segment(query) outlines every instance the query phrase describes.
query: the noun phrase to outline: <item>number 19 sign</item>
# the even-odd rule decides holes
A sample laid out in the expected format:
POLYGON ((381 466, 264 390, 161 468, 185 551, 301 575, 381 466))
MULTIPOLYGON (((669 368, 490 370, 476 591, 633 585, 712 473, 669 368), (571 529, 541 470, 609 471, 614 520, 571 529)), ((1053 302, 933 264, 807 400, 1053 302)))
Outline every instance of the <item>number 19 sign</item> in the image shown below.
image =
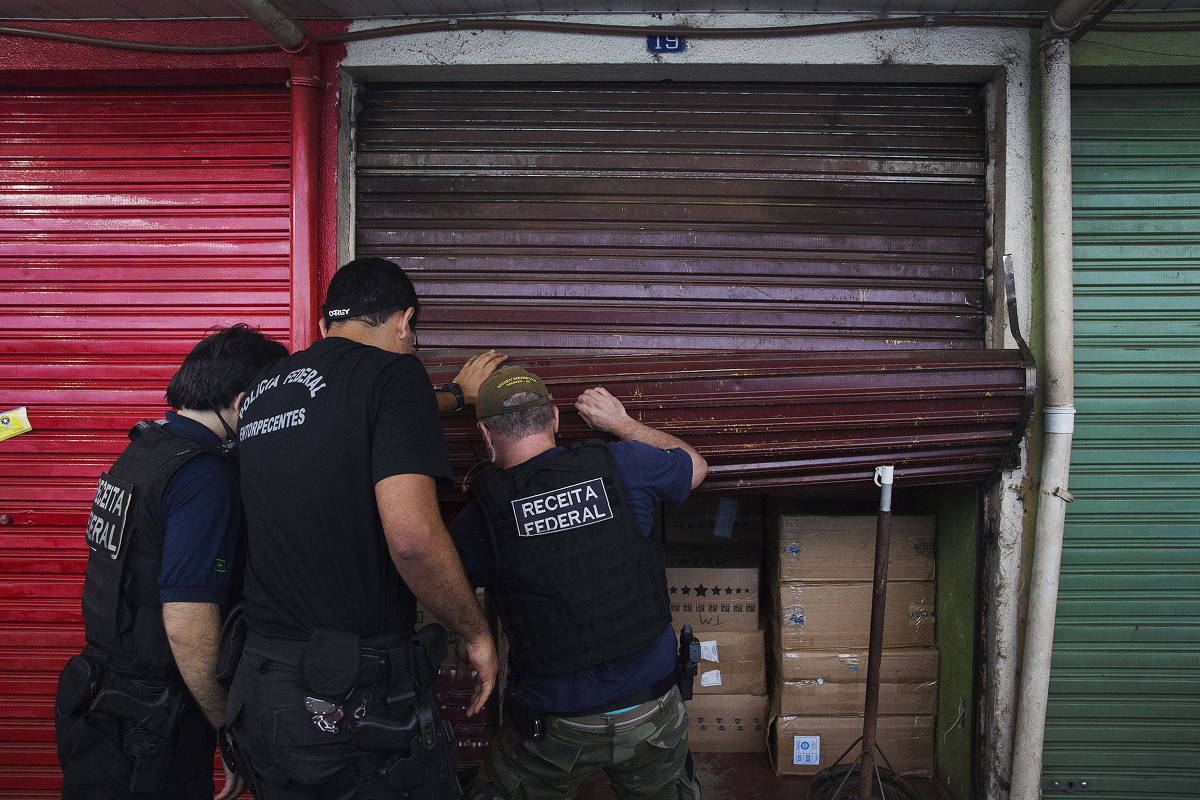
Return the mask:
POLYGON ((669 36, 651 35, 647 37, 647 48, 650 53, 678 53, 686 50, 686 38, 679 36, 669 36))

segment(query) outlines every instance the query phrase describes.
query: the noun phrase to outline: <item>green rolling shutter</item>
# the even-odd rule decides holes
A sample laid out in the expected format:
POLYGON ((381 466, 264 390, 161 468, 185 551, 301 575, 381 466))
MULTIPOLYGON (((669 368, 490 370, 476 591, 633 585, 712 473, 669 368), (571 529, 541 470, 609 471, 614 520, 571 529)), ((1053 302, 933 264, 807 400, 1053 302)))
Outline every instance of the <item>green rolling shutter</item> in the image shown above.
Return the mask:
POLYGON ((1200 86, 1144 87, 1129 88, 1075 88, 1073 105, 1076 422, 1070 488, 1076 499, 1068 507, 1046 734, 1043 785, 1047 798, 1072 788, 1093 799, 1200 798, 1200 86))

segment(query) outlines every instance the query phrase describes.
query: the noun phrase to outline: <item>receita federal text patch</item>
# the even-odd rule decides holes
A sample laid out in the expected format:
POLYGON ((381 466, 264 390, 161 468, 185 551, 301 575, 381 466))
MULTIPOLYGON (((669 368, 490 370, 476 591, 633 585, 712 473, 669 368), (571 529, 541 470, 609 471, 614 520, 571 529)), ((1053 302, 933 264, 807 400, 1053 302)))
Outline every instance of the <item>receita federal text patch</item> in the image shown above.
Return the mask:
POLYGON ((519 536, 534 536, 567 531, 612 519, 612 511, 601 477, 512 501, 512 505, 519 536))

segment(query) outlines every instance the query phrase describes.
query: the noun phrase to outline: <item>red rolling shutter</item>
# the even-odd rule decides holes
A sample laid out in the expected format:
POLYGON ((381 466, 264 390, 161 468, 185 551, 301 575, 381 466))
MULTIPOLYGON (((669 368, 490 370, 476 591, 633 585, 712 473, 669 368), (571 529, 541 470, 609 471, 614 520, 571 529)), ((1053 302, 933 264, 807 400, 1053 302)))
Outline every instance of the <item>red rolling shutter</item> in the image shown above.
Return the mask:
POLYGON ((287 342, 289 313, 290 118, 288 94, 281 88, 3 93, 0 101, 0 412, 25 405, 34 431, 0 442, 0 523, 0 588, 0 754, 0 797, 56 797, 60 778, 53 743, 52 701, 58 669, 83 642, 79 603, 86 549, 81 534, 98 475, 124 446, 126 432, 140 417, 161 418, 165 384, 189 348, 212 326, 246 321, 287 342))

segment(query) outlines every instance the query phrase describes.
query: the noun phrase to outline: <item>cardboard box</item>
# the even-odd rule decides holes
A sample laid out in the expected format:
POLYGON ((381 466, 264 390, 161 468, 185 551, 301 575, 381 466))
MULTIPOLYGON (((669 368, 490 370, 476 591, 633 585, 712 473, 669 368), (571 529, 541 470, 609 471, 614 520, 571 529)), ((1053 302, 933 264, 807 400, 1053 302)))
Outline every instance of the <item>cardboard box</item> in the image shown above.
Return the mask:
MULTIPOLYGON (((775 578, 782 581, 872 581, 874 577, 874 558, 877 523, 875 516, 782 515, 772 516, 775 578)), ((935 577, 935 516, 892 516, 888 566, 888 581, 932 581, 935 577)))
POLYGON ((686 703, 690 719, 688 731, 689 747, 692 752, 731 753, 748 753, 765 752, 767 748, 767 722, 768 700, 765 695, 699 695, 686 703))
MULTIPOLYGON (((863 721, 860 716, 772 716, 769 745, 773 769, 777 775, 813 775, 833 765, 846 750, 862 735, 863 721)), ((910 777, 929 777, 932 773, 934 741, 934 716, 891 716, 878 718, 876 738, 877 746, 900 775, 910 777)), ((851 761, 860 752, 857 744, 843 762, 851 761)))
POLYGON ((759 629, 759 554, 753 550, 725 548, 717 549, 674 546, 667 549, 667 581, 672 619, 677 630, 687 623, 699 637, 701 631, 724 630, 755 631, 759 629))
POLYGON ((761 550, 766 523, 764 508, 765 499, 760 496, 734 497, 722 497, 710 495, 692 495, 683 506, 663 505, 663 525, 665 540, 669 543, 684 543, 702 545, 733 543, 761 550))
MULTIPOLYGON (((774 694, 781 714, 810 716, 827 715, 863 715, 866 692, 866 682, 842 683, 826 682, 820 679, 812 680, 784 681, 777 677, 774 686, 774 694)), ((933 680, 922 683, 902 683, 880 682, 879 687, 878 714, 882 715, 934 715, 937 710, 937 681, 933 680)))
MULTIPOLYGON (((819 680, 829 683, 866 682, 867 649, 848 649, 833 651, 807 650, 780 650, 776 648, 774 654, 775 671, 783 681, 819 680)), ((939 655, 935 648, 906 648, 886 648, 881 652, 880 681, 890 683, 923 683, 936 680, 938 676, 939 655)))
MULTIPOLYGON (((774 588, 773 617, 773 641, 780 650, 819 650, 865 648, 869 645, 872 583, 838 583, 793 581, 776 584, 774 588)), ((887 585, 883 644, 884 648, 933 646, 934 641, 934 583, 889 581, 887 585)))
POLYGON ((695 694, 725 694, 762 695, 766 693, 764 632, 754 631, 700 631, 695 634, 701 643, 701 656, 694 685, 695 694))

